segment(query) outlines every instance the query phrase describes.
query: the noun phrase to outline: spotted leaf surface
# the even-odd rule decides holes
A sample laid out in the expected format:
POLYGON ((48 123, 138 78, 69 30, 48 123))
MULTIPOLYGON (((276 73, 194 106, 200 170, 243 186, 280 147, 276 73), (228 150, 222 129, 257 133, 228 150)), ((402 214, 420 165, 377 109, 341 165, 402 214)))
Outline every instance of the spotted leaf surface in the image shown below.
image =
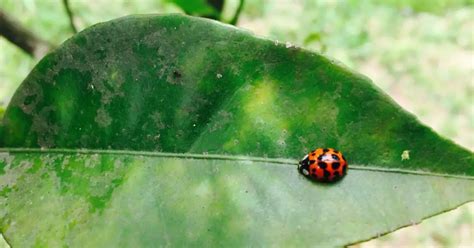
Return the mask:
POLYGON ((141 16, 124 18, 92 27, 72 38, 38 64, 16 92, 5 114, 2 147, 77 148, 227 154, 291 158, 296 159, 316 147, 335 147, 344 151, 351 163, 393 168, 411 169, 474 176, 473 158, 471 153, 438 136, 430 129, 417 122, 415 117, 402 110, 367 79, 350 71, 315 53, 254 37, 250 34, 229 26, 202 19, 173 15, 169 16, 141 16), (402 161, 400 157, 404 150, 410 150, 410 159, 402 161), (443 158, 456 158, 456 163, 447 164, 443 158))

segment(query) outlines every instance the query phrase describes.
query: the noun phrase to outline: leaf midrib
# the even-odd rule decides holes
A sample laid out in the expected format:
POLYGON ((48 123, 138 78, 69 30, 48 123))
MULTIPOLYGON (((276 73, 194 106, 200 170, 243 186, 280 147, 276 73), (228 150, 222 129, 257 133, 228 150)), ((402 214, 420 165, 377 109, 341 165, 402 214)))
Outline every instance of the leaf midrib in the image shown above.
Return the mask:
MULTIPOLYGON (((52 149, 30 148, 0 148, 0 153, 54 153, 77 154, 100 154, 125 155, 151 157, 177 158, 188 159, 201 159, 222 160, 246 162, 261 162, 279 165, 294 166, 296 168, 298 161, 293 159, 277 158, 268 158, 245 156, 226 155, 216 154, 175 153, 158 152, 144 151, 122 150, 81 149, 74 149, 56 148, 52 149)), ((474 180, 474 176, 445 174, 422 171, 391 168, 387 168, 363 165, 354 165, 350 164, 350 170, 371 171, 381 172, 395 174, 410 174, 424 176, 431 176, 453 178, 474 180)))

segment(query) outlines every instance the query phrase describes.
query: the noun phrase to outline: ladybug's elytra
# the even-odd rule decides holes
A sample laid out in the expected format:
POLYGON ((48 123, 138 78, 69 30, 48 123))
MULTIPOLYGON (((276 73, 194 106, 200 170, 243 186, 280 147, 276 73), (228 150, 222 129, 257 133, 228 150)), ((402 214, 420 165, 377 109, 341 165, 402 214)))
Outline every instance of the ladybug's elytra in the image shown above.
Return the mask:
POLYGON ((319 148, 306 155, 299 163, 298 170, 304 175, 309 178, 317 181, 324 182, 333 182, 338 180, 345 176, 348 168, 347 162, 345 158, 340 151, 338 151, 332 148, 319 148))

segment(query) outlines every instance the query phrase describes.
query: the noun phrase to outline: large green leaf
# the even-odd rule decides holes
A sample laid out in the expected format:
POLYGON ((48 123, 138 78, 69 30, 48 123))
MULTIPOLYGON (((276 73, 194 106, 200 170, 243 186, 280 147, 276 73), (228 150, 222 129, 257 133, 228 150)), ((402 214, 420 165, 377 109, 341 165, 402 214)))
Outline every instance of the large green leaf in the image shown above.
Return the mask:
POLYGON ((451 209, 474 198, 474 170, 472 153, 440 137, 400 108, 367 79, 313 52, 255 37, 238 29, 208 20, 177 15, 128 17, 95 26, 76 35, 40 62, 16 92, 5 114, 0 142, 3 154, 0 164, 0 227, 7 240, 17 245, 128 246, 162 243, 166 244, 301 245, 342 245, 366 239, 418 222, 423 218, 451 209), (296 163, 307 151, 319 146, 336 147, 345 153, 351 168, 347 177, 337 184, 320 185, 309 181, 297 174, 296 163), (410 159, 402 160, 401 153, 410 150, 410 159))
POLYGON ((141 247, 159 244, 177 246, 245 246, 251 244, 255 246, 278 245, 282 246, 313 245, 342 245, 389 231, 396 227, 419 222, 421 217, 429 213, 441 212, 465 201, 474 194, 471 180, 424 175, 423 176, 388 172, 354 170, 340 183, 333 185, 311 184, 297 172, 295 165, 231 157, 179 156, 173 154, 84 152, 70 151, 51 152, 19 151, 4 155, 3 160, 8 162, 6 182, 13 187, 3 187, 3 192, 9 192, 8 203, 2 202, 5 235, 21 247, 34 245, 47 246, 114 247, 141 247))

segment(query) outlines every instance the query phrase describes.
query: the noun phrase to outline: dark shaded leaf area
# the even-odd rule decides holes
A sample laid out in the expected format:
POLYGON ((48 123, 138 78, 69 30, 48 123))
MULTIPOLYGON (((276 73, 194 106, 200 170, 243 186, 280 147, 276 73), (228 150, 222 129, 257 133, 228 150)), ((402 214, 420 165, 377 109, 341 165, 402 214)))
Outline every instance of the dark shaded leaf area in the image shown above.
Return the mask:
POLYGON ((131 16, 96 25, 73 37, 39 63, 19 88, 5 114, 2 147, 78 148, 107 149, 249 155, 267 157, 299 158, 314 147, 334 147, 344 152, 350 163, 464 175, 474 175, 472 153, 440 137, 398 106, 367 79, 315 53, 285 44, 259 38, 235 28, 212 21, 178 15, 162 16, 131 16), (401 153, 410 150, 410 159, 401 161, 401 153), (446 164, 446 159, 454 162, 446 164))

